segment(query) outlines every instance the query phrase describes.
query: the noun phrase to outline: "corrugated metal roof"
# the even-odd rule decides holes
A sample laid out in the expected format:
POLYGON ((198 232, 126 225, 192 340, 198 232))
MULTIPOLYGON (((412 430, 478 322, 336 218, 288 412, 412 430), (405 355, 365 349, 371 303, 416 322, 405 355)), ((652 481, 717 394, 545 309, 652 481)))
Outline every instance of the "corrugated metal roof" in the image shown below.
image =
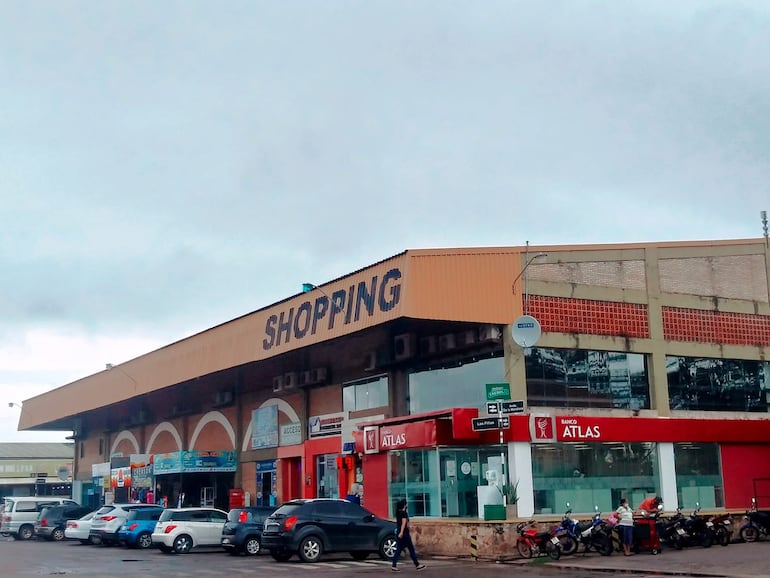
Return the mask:
POLYGON ((75 445, 70 443, 33 442, 3 443, 0 442, 0 459, 74 459, 75 445))

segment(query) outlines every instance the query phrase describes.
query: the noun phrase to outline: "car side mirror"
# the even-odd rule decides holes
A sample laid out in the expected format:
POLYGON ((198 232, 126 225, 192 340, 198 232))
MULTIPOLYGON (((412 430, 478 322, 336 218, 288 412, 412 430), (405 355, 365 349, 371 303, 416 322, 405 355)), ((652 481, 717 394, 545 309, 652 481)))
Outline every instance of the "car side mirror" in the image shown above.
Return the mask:
POLYGON ((374 519, 375 518, 373 514, 368 514, 363 518, 364 522, 372 522, 374 519))

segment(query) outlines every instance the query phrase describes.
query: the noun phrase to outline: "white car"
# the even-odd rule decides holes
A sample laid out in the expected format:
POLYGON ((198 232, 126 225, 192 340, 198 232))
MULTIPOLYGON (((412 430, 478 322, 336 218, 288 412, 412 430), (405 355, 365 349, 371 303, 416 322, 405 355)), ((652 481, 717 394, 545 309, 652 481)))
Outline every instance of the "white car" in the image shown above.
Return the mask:
POLYGON ((67 521, 64 534, 66 539, 79 540, 81 543, 86 544, 93 543, 89 536, 91 526, 91 522, 97 511, 93 511, 76 520, 71 520, 67 521))
POLYGON ((201 507, 199 508, 170 508, 163 511, 152 534, 153 545, 158 547, 163 553, 189 553, 193 548, 202 547, 220 547, 223 526, 227 520, 227 512, 218 509, 201 507))

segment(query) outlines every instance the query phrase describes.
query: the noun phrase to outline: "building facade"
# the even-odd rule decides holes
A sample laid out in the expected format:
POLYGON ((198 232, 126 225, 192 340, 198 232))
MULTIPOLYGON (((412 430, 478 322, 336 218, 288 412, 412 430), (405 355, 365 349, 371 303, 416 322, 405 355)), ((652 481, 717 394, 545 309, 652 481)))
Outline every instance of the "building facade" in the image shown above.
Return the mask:
POLYGON ((74 443, 16 442, 0 443, 0 502, 6 497, 49 496, 70 496, 72 490, 74 443))
POLYGON ((557 514, 570 502, 574 511, 608 510, 624 495, 634 502, 654 493, 662 496, 667 507, 745 508, 753 495, 770 495, 770 424, 768 413, 770 333, 770 254, 764 239, 705 242, 410 250, 221 325, 24 402, 19 429, 72 429, 76 440, 75 479, 80 492, 93 494, 109 465, 111 487, 114 472, 129 465, 119 479, 131 478, 131 456, 142 456, 144 486, 173 503, 229 505, 234 490, 251 503, 275 504, 293 497, 344 497, 354 481, 364 484, 363 504, 379 515, 392 516, 395 500, 407 498, 413 516, 479 518, 487 506, 515 486, 520 516, 557 514), (487 392, 500 385, 524 412, 510 414, 507 427, 481 428, 491 409, 501 409, 487 392), (543 331, 536 343, 520 345, 512 336, 523 313, 536 319, 543 331))

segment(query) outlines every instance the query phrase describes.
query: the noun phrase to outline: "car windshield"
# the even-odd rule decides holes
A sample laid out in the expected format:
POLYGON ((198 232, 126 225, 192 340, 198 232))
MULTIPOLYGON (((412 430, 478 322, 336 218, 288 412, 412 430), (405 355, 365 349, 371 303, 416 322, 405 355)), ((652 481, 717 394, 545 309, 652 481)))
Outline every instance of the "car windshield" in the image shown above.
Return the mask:
POLYGON ((99 515, 100 516, 108 513, 115 509, 114 506, 109 505, 111 506, 104 506, 98 510, 96 511, 95 515, 99 515))

